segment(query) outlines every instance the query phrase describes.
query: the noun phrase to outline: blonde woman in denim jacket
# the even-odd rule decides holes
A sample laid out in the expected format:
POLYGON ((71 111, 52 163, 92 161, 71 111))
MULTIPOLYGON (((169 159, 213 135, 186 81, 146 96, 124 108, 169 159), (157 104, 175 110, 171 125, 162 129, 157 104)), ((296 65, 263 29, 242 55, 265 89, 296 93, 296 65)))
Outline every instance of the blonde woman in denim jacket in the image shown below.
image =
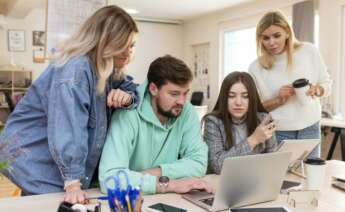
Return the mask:
POLYGON ((22 189, 24 195, 39 194, 66 191, 64 201, 84 203, 87 199, 86 192, 82 190, 88 188, 97 166, 104 143, 113 108, 133 108, 139 103, 135 85, 130 77, 123 74, 123 69, 129 62, 134 49, 135 37, 138 30, 132 18, 122 9, 114 5, 101 8, 96 12, 82 25, 80 29, 61 45, 57 52, 56 58, 32 85, 9 118, 1 137, 0 144, 10 140, 10 151, 15 151, 19 149, 24 153, 19 155, 11 165, 12 171, 5 173, 10 179, 22 189))

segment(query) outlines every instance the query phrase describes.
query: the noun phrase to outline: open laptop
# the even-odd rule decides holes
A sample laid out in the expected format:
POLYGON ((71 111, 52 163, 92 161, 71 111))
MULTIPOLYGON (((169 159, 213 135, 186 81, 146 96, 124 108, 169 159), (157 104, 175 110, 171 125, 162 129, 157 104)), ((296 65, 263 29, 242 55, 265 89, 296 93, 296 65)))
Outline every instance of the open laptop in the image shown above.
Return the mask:
POLYGON ((292 154, 290 159, 289 168, 292 168, 300 165, 300 161, 303 161, 313 150, 320 142, 320 139, 295 139, 293 140, 283 140, 277 148, 277 152, 291 152, 292 154))
POLYGON ((291 155, 291 152, 273 152, 275 153, 270 153, 227 158, 224 161, 220 177, 215 195, 199 191, 192 191, 182 196, 184 198, 209 211, 217 211, 248 205, 269 201, 276 199, 280 191, 281 186, 287 170, 291 155))

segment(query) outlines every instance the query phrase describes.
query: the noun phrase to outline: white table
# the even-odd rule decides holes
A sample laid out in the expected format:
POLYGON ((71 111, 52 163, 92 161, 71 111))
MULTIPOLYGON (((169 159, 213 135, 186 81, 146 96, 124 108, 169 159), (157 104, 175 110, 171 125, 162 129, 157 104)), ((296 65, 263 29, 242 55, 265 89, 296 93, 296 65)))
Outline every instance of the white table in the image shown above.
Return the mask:
MULTIPOLYGON (((298 206, 298 208, 291 208, 287 203, 287 195, 279 195, 275 201, 254 205, 250 207, 263 207, 286 206, 293 212, 345 212, 345 191, 334 188, 331 185, 331 176, 338 175, 345 175, 345 162, 333 160, 328 162, 327 160, 326 175, 323 187, 319 201, 319 206, 316 208, 298 206)), ((0 199, 0 211, 9 212, 20 212, 27 211, 44 212, 57 211, 58 206, 63 197, 63 193, 55 193, 53 194, 49 194, 23 197, 0 199)), ((201 211, 206 212, 203 209, 185 200, 179 194, 161 194, 157 195, 144 196, 144 201, 143 208, 159 202, 168 204, 187 209, 189 211, 201 211)), ((204 179, 215 185, 219 176, 213 175, 209 175, 204 179)), ((304 185, 306 181, 294 175, 288 174, 287 179, 296 181, 300 181, 304 185)), ((98 189, 92 189, 88 191, 89 196, 97 196, 101 195, 98 189)), ((102 202, 102 211, 109 211, 108 207, 106 202, 102 202)))
MULTIPOLYGON (((322 118, 321 121, 321 126, 326 126, 331 127, 331 131, 334 132, 334 136, 332 142, 327 156, 327 160, 331 160, 333 155, 334 150, 338 141, 342 130, 345 129, 345 122, 344 120, 340 120, 327 118, 322 118)), ((340 139, 341 145, 341 150, 342 160, 345 161, 345 139, 340 139)))

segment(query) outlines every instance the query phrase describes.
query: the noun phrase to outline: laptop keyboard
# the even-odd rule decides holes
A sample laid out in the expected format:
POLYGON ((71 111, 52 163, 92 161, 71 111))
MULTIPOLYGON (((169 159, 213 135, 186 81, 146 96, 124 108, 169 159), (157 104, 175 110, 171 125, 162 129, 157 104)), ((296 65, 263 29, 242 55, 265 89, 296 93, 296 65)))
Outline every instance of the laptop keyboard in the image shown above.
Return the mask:
POLYGON ((210 206, 212 206, 213 205, 214 197, 210 197, 212 198, 202 199, 198 200, 210 206))

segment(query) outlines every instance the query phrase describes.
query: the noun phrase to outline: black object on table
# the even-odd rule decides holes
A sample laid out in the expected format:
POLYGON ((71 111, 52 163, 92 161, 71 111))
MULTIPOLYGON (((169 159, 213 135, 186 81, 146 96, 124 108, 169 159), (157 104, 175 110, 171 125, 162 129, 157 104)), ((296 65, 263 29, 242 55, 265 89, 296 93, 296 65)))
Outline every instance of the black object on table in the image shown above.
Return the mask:
POLYGON ((331 160, 334 152, 334 150, 339 139, 339 135, 340 136, 341 150, 342 160, 345 161, 345 134, 341 132, 343 128, 337 127, 331 127, 331 132, 335 133, 334 134, 334 135, 329 151, 327 156, 327 160, 331 160))

